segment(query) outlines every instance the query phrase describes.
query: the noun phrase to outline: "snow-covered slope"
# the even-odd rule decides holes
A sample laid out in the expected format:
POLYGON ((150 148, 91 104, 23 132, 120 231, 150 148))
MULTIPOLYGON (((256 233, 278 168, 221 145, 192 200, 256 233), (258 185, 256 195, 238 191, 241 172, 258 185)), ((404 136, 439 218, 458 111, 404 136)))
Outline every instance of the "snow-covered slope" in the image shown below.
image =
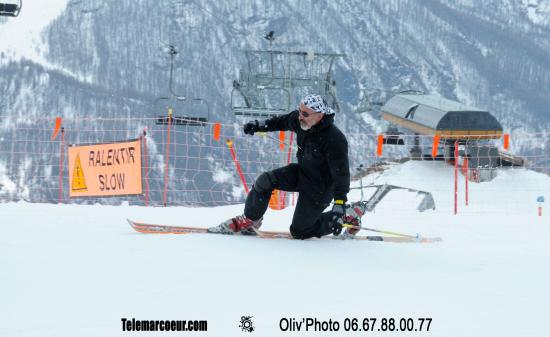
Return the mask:
MULTIPOLYGON (((320 320, 340 320, 340 332, 324 332, 326 336, 354 335, 343 331, 344 318, 386 318, 428 317, 433 319, 429 332, 374 332, 369 335, 390 336, 546 336, 550 334, 547 317, 550 294, 547 281, 550 276, 549 224, 547 211, 538 218, 534 196, 540 194, 550 199, 550 177, 522 170, 500 171, 498 178, 489 183, 472 186, 470 207, 461 206, 459 215, 452 215, 452 174, 436 167, 442 163, 414 162, 392 168, 381 174, 364 178, 364 183, 392 183, 432 191, 438 209, 422 213, 415 212, 414 196, 401 192, 390 193, 373 213, 366 214, 363 220, 365 226, 428 236, 442 236, 444 241, 434 244, 399 244, 345 241, 294 241, 208 235, 144 235, 133 232, 126 223, 125 218, 178 225, 210 226, 241 212, 242 205, 212 208, 156 208, 9 203, 0 205, 0 315, 4 320, 0 327, 0 336, 126 336, 121 330, 121 318, 208 320, 208 336, 242 336, 239 326, 241 315, 252 315, 256 334, 263 336, 282 336, 279 326, 281 318, 315 317, 320 320)), ((269 211, 265 219, 265 229, 286 229, 290 223, 292 208, 279 212, 269 211)), ((359 199, 359 190, 353 190, 351 200, 359 199)))

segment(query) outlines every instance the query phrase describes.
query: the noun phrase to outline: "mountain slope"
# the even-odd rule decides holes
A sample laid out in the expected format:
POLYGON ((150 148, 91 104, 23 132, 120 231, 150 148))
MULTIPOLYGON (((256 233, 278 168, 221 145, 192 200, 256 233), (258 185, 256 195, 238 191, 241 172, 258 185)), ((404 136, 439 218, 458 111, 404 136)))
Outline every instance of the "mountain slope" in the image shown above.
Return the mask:
MULTIPOLYGON (((94 0, 90 1, 56 1, 47 17, 54 21, 44 30, 47 20, 35 21, 45 6, 28 1, 19 19, 0 19, 0 37, 4 42, 0 55, 0 115, 20 116, 3 130, 3 151, 10 154, 10 137, 15 129, 34 116, 63 116, 77 128, 80 117, 151 117, 164 112, 152 103, 156 98, 168 95, 169 56, 160 49, 168 43, 178 46, 174 75, 174 92, 187 97, 201 97, 209 102, 211 120, 229 123, 234 119, 230 111, 231 82, 238 77, 238 69, 245 66, 242 49, 265 49, 269 46, 262 36, 269 30, 275 30, 275 49, 346 53, 346 57, 335 64, 335 77, 343 110, 336 120, 341 127, 350 133, 373 133, 383 127, 367 113, 360 114, 369 100, 382 101, 390 96, 389 90, 418 89, 434 93, 491 111, 512 134, 513 152, 526 156, 550 145, 550 139, 533 138, 530 134, 549 129, 550 45, 549 7, 545 1, 485 1, 482 6, 470 1, 280 1, 276 3, 215 1, 94 0), (30 31, 31 36, 15 37, 17 31, 30 31)), ((181 111, 204 115, 204 109, 182 104, 181 111)), ((15 181, 21 166, 17 165, 6 170, 15 181)), ((135 126, 126 125, 130 129, 118 138, 134 133, 135 126)), ((25 161, 4 159, 4 166, 25 161)), ((98 130, 102 126, 92 120, 87 125, 98 130)), ((164 162, 160 152, 158 162, 164 162)))

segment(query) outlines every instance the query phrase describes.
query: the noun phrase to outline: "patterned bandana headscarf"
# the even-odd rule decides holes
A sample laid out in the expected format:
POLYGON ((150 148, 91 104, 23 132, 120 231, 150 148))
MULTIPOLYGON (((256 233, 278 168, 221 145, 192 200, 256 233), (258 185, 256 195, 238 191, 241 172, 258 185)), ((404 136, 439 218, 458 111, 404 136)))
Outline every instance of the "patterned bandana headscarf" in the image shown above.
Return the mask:
POLYGON ((326 115, 330 115, 334 114, 334 110, 333 110, 329 107, 327 103, 320 95, 314 94, 309 94, 305 96, 301 102, 302 103, 309 108, 314 111, 318 113, 325 113, 326 115))

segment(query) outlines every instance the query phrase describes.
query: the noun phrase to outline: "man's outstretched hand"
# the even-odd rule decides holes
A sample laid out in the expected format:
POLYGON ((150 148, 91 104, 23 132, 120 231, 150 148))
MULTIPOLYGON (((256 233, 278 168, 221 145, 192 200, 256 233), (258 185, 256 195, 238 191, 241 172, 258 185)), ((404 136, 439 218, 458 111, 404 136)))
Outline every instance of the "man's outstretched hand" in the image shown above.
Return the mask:
POLYGON ((261 129, 258 120, 254 120, 245 124, 244 123, 243 130, 245 134, 254 135, 255 132, 261 131, 261 129))

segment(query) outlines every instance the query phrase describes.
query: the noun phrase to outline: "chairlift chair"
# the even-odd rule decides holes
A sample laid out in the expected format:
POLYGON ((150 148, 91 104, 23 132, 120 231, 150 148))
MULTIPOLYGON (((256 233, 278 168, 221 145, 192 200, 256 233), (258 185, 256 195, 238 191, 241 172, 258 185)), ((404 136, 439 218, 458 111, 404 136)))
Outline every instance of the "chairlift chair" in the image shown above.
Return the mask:
POLYGON ((197 102, 204 105, 206 108, 206 116, 202 117, 198 116, 180 115, 179 110, 175 105, 174 97, 161 97, 155 100, 154 107, 155 110, 165 110, 166 107, 173 110, 174 114, 170 116, 166 115, 157 115, 155 122, 156 125, 166 125, 170 124, 176 126, 206 126, 209 120, 210 107, 207 101, 200 98, 195 98, 187 99, 179 96, 176 101, 189 105, 189 103, 197 102), (161 101, 166 102, 166 106, 158 106, 161 101))
POLYGON ((402 138, 403 133, 399 131, 398 130, 397 128, 393 127, 388 127, 388 128, 384 134, 383 143, 383 144, 394 145, 405 145, 403 137, 402 138))
POLYGON ((269 42, 269 50, 245 50, 244 54, 246 61, 246 66, 239 71, 239 79, 233 81, 233 88, 231 94, 231 107, 235 116, 256 117, 268 117, 286 114, 290 112, 294 100, 301 90, 322 94, 336 111, 340 111, 336 94, 336 83, 331 76, 333 66, 336 59, 345 55, 339 54, 331 54, 297 51, 287 51, 273 50, 272 46, 274 39, 274 30, 263 37, 269 42))
MULTIPOLYGON (((235 116, 254 117, 269 117, 286 114, 290 112, 290 101, 291 103, 290 92, 284 88, 263 88, 255 93, 263 93, 270 92, 280 94, 285 100, 279 107, 267 107, 264 102, 250 102, 254 97, 244 94, 240 89, 240 85, 238 81, 234 81, 231 97, 232 109, 235 116), (243 104, 238 104, 237 101, 239 101, 238 96, 240 96, 243 104), (235 95, 236 92, 239 95, 235 95)), ((251 92, 247 93, 251 95, 251 92)))
POLYGON ((404 140, 398 135, 385 135, 384 138, 383 143, 389 145, 405 145, 404 140))
POLYGON ((17 17, 19 14, 21 10, 22 6, 22 0, 15 1, 10 3, 4 2, 6 0, 0 0, 0 16, 4 16, 17 17))
POLYGON ((169 124, 174 125, 197 126, 205 126, 210 118, 210 106, 207 100, 202 98, 189 98, 179 95, 174 92, 173 85, 174 57, 179 53, 176 47, 172 45, 167 45, 165 50, 170 56, 170 70, 169 85, 170 97, 160 97, 155 100, 154 104, 156 109, 159 102, 164 101, 168 103, 167 106, 170 109, 174 109, 174 103, 184 103, 188 105, 196 102, 206 107, 206 116, 203 117, 184 115, 157 116, 155 122, 158 125, 167 125, 169 124))

